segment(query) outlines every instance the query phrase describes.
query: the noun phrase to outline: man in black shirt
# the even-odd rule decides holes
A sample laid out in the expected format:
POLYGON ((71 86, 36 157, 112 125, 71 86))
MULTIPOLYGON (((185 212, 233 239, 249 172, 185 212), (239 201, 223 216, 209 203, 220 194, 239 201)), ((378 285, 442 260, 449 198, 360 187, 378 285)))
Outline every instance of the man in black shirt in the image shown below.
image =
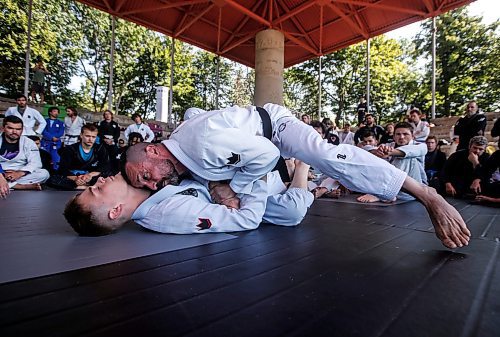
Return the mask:
POLYGON ((443 181, 445 185, 446 194, 456 197, 472 197, 482 192, 487 174, 485 167, 489 156, 485 151, 486 147, 488 143, 486 138, 482 136, 475 136, 470 141, 469 149, 458 150, 449 157, 445 164, 443 171, 443 181))
POLYGON ((104 145, 95 143, 98 131, 96 126, 92 124, 87 124, 82 127, 80 137, 80 142, 63 148, 61 154, 61 159, 58 172, 49 179, 48 184, 56 188, 68 190, 79 189, 84 189, 88 186, 93 186, 99 177, 106 177, 110 175, 110 163, 107 151, 104 145))
POLYGON ((366 114, 365 119, 366 121, 364 126, 359 128, 356 132, 354 136, 354 141, 356 145, 360 142, 361 135, 362 135, 368 131, 370 131, 374 133, 378 144, 380 140, 384 135, 385 131, 383 127, 375 124, 375 117, 371 114, 366 114))
POLYGON ((475 101, 471 101, 467 104, 465 116, 460 118, 456 123, 454 127, 454 134, 459 136, 459 143, 456 150, 467 149, 469 146, 469 140, 475 136, 483 135, 486 127, 487 121, 485 114, 480 114, 478 110, 478 106, 475 101))
POLYGON ((440 178, 441 172, 446 162, 446 155, 438 148, 438 144, 436 136, 429 136, 426 140, 427 149, 428 151, 425 157, 425 170, 427 177, 428 185, 435 188, 436 190, 440 191, 441 186, 440 182, 440 178))

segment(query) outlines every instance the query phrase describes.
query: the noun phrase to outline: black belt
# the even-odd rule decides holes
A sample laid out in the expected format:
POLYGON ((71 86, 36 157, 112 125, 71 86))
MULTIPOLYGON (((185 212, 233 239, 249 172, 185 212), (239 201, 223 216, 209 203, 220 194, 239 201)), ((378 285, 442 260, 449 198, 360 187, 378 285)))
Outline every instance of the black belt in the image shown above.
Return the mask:
MULTIPOLYGON (((264 108, 260 107, 256 107, 257 111, 258 111, 262 121, 263 125, 263 134, 265 138, 271 140, 272 136, 272 126, 269 114, 264 108)), ((289 182, 291 181, 286 164, 284 159, 281 155, 273 171, 278 170, 278 171, 283 182, 289 182)))
POLYGON ((80 136, 78 135, 66 135, 66 137, 71 138, 76 138, 80 136))

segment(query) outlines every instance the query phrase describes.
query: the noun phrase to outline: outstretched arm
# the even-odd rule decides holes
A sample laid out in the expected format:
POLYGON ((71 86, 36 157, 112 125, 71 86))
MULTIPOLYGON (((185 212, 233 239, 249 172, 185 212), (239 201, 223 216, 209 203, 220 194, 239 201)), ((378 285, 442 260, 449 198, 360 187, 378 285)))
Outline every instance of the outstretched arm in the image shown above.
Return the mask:
POLYGON ((443 245, 449 248, 454 248, 461 247, 468 244, 471 234, 464 221, 456 209, 452 206, 432 188, 419 183, 410 177, 406 177, 402 188, 419 200, 425 207, 434 226, 436 235, 441 241, 443 245))

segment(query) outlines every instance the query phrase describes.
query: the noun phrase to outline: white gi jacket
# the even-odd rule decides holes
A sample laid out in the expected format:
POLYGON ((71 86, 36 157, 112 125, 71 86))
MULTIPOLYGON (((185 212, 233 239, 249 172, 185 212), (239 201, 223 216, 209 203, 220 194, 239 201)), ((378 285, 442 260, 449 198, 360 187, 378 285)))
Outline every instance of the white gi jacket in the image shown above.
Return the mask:
POLYGON ((177 159, 182 163, 193 173, 200 177, 209 181, 217 181, 231 179, 230 186, 236 193, 248 193, 251 189, 252 183, 269 172, 274 168, 279 157, 279 151, 269 140, 262 136, 262 124, 259 114, 254 111, 254 107, 244 108, 234 106, 223 110, 209 111, 194 116, 189 119, 189 123, 183 123, 174 131, 169 139, 162 142, 177 159))
POLYGON ((138 125, 134 123, 134 124, 129 125, 124 132, 124 135, 127 142, 128 142, 129 136, 130 133, 135 132, 140 133, 144 139, 144 142, 152 142, 154 139, 154 134, 150 127, 146 124, 144 123, 140 123, 142 124, 138 125))
POLYGON ((25 111, 22 116, 18 111, 18 107, 9 107, 5 113, 5 116, 13 115, 18 117, 23 120, 23 135, 27 136, 28 135, 32 135, 41 134, 45 128, 46 122, 42 115, 36 110, 27 106, 25 111), (34 129, 36 122, 40 123, 39 124, 36 133, 34 129))
MULTIPOLYGON (((22 135, 19 140, 19 154, 11 160, 8 160, 0 156, 0 163, 3 169, 4 170, 8 170, 25 171, 30 173, 38 169, 42 169, 42 164, 40 156, 39 150, 34 141, 22 135)), ((0 148, 3 141, 3 138, 0 133, 0 148)))
POLYGON ((65 129, 65 133, 63 139, 64 139, 64 143, 66 146, 74 144, 78 142, 78 137, 80 136, 81 132, 81 128, 85 125, 85 121, 79 116, 76 116, 75 120, 73 122, 71 118, 72 117, 66 116, 64 120, 65 129))
POLYGON ((429 135, 430 133, 430 127, 428 122, 424 121, 421 121, 417 124, 416 124, 412 122, 410 123, 413 127, 414 128, 413 132, 413 136, 414 136, 416 142, 420 143, 424 143, 429 135))
MULTIPOLYGON (((427 176, 425 170, 425 156, 427 152, 427 147, 425 143, 420 143, 413 141, 408 145, 397 147, 396 149, 404 153, 404 157, 393 157, 389 160, 391 164, 405 172, 419 183, 427 184, 427 176)), ((402 200, 414 200, 414 198, 408 194, 401 191, 396 198, 402 200)), ((395 147, 395 143, 391 143, 390 146, 395 147)))
POLYGON ((258 227, 262 219, 266 222, 286 226, 293 226, 300 223, 314 199, 313 195, 304 189, 296 188, 291 188, 282 193, 274 194, 278 188, 285 188, 277 174, 273 180, 270 176, 272 172, 268 177, 268 185, 260 179, 254 183, 251 194, 241 196, 240 210, 230 209, 225 206, 211 203, 211 199, 208 190, 200 183, 190 180, 183 180, 179 186, 168 185, 143 202, 132 215, 132 220, 144 227, 157 232, 166 233, 182 234, 241 231, 254 229, 258 227))

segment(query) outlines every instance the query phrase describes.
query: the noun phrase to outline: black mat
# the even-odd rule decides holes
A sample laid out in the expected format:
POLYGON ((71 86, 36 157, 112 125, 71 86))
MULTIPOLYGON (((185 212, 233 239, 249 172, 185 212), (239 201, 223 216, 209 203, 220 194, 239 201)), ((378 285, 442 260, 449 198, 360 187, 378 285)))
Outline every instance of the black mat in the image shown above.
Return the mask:
POLYGON ((366 206, 346 203, 333 205, 320 199, 315 202, 301 225, 293 228, 263 225, 258 230, 239 233, 237 240, 230 240, 32 279, 0 284, 0 332, 1 337, 36 336, 233 336, 244 337, 248 336, 409 337, 498 337, 500 329, 500 241, 500 210, 450 199, 469 224, 473 237, 468 247, 453 250, 445 249, 436 238, 428 217, 422 205, 414 202, 387 207, 366 206))
POLYGON ((237 236, 226 234, 173 235, 155 233, 143 229, 139 226, 132 224, 126 226, 115 234, 97 238, 77 236, 66 222, 62 214, 64 205, 75 192, 47 191, 36 192, 32 191, 15 191, 5 200, 0 200, 1 225, 0 230, 0 283, 41 276, 140 257, 182 249, 235 238, 237 236))

